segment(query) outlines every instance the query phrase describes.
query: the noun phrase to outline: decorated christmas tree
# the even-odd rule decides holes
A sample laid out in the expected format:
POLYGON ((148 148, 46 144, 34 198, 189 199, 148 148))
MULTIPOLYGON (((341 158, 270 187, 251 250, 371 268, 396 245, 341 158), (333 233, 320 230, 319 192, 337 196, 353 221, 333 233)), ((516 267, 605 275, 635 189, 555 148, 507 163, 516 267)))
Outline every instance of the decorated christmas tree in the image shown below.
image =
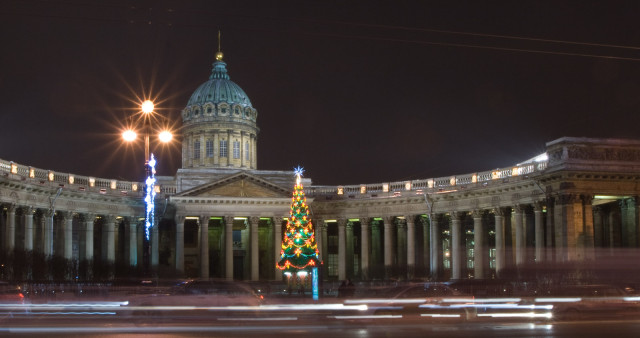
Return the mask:
POLYGON ((280 261, 275 265, 281 270, 295 274, 301 271, 310 271, 312 267, 320 266, 319 253, 315 239, 314 230, 305 196, 301 182, 301 177, 303 172, 302 168, 299 167, 294 170, 296 177, 296 184, 293 193, 290 215, 287 221, 286 230, 283 236, 281 255, 280 261))

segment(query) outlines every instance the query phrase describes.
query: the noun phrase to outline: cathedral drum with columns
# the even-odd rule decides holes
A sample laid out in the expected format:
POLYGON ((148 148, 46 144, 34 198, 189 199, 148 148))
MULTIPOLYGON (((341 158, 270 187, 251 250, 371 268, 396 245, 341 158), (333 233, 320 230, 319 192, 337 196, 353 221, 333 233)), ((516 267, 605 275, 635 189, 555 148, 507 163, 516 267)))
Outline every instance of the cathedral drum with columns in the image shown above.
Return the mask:
MULTIPOLYGON (((367 280, 429 278, 433 280, 498 278, 523 266, 604 260, 622 250, 640 247, 640 140, 576 138, 566 137, 546 143, 546 152, 530 160, 504 168, 435 178, 345 186, 314 186, 310 178, 303 178, 304 192, 312 209, 323 280, 367 280)), ((282 272, 276 268, 295 181, 294 171, 267 171, 257 169, 258 114, 245 92, 230 78, 221 52, 217 54, 209 80, 196 88, 182 112, 183 127, 182 166, 173 176, 157 176, 156 223, 151 232, 151 270, 159 276, 218 278, 259 281, 282 280, 282 272)), ((4 255, 27 251, 48 257, 61 257, 76 266, 82 262, 99 262, 136 268, 142 264, 144 241, 143 183, 60 173, 0 159, 0 217, 0 246, 4 255)))

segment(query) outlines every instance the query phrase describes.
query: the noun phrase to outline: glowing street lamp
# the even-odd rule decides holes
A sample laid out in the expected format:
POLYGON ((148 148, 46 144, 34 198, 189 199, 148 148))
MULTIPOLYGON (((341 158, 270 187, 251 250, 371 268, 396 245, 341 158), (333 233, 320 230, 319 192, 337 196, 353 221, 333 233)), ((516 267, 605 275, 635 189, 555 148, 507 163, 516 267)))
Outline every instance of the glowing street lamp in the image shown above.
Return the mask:
MULTIPOLYGON (((145 149, 145 170, 146 174, 145 187, 145 195, 144 199, 145 205, 145 243, 147 247, 144 251, 144 255, 143 260, 146 268, 148 268, 150 255, 149 251, 150 247, 149 243, 150 231, 154 224, 154 209, 156 192, 155 187, 156 180, 155 175, 156 171, 155 168, 157 162, 153 154, 150 154, 150 138, 151 122, 156 120, 154 113, 155 106, 151 100, 145 100, 140 106, 142 114, 137 117, 136 122, 141 123, 142 131, 144 135, 145 149)), ((133 128, 138 126, 134 124, 127 128, 122 134, 123 139, 127 142, 134 142, 137 138, 138 134, 133 128)), ((173 138, 173 134, 168 130, 163 128, 158 134, 158 140, 163 143, 169 143, 173 138)))

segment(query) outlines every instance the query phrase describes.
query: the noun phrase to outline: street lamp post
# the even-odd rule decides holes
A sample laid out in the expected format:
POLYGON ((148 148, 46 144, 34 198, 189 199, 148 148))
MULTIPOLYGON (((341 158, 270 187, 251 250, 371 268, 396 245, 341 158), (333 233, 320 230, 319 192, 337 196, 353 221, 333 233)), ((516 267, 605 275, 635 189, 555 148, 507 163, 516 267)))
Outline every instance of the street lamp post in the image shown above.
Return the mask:
MULTIPOLYGON (((133 142, 137 138, 137 134, 134 129, 141 123, 144 135, 145 151, 145 172, 146 176, 145 183, 145 195, 144 199, 145 205, 145 236, 143 242, 143 266, 145 274, 150 275, 151 244, 150 241, 150 233, 154 227, 155 217, 154 213, 155 199, 155 184, 156 180, 155 175, 155 169, 156 161, 153 154, 150 151, 150 146, 151 124, 154 120, 154 103, 149 100, 145 100, 141 105, 141 114, 136 121, 125 130, 122 135, 124 140, 128 142, 133 142)), ((158 134, 159 141, 166 144, 172 140, 173 135, 167 128, 163 128, 158 134)))

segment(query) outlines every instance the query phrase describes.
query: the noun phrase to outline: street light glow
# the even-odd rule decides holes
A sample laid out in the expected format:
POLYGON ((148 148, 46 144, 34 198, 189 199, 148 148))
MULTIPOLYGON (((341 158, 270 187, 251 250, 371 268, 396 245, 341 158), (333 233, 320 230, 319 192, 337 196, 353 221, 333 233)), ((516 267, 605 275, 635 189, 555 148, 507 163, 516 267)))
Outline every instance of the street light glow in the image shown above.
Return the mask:
POLYGON ((167 143, 171 141, 173 137, 172 133, 169 131, 165 130, 159 133, 159 140, 164 143, 167 143))
POLYGON ((130 142, 134 141, 137 137, 137 133, 134 131, 130 129, 125 131, 122 134, 124 140, 128 142, 130 142))
POLYGON ((150 100, 145 100, 141 105, 142 112, 143 112, 146 114, 148 114, 154 111, 154 103, 150 100))

